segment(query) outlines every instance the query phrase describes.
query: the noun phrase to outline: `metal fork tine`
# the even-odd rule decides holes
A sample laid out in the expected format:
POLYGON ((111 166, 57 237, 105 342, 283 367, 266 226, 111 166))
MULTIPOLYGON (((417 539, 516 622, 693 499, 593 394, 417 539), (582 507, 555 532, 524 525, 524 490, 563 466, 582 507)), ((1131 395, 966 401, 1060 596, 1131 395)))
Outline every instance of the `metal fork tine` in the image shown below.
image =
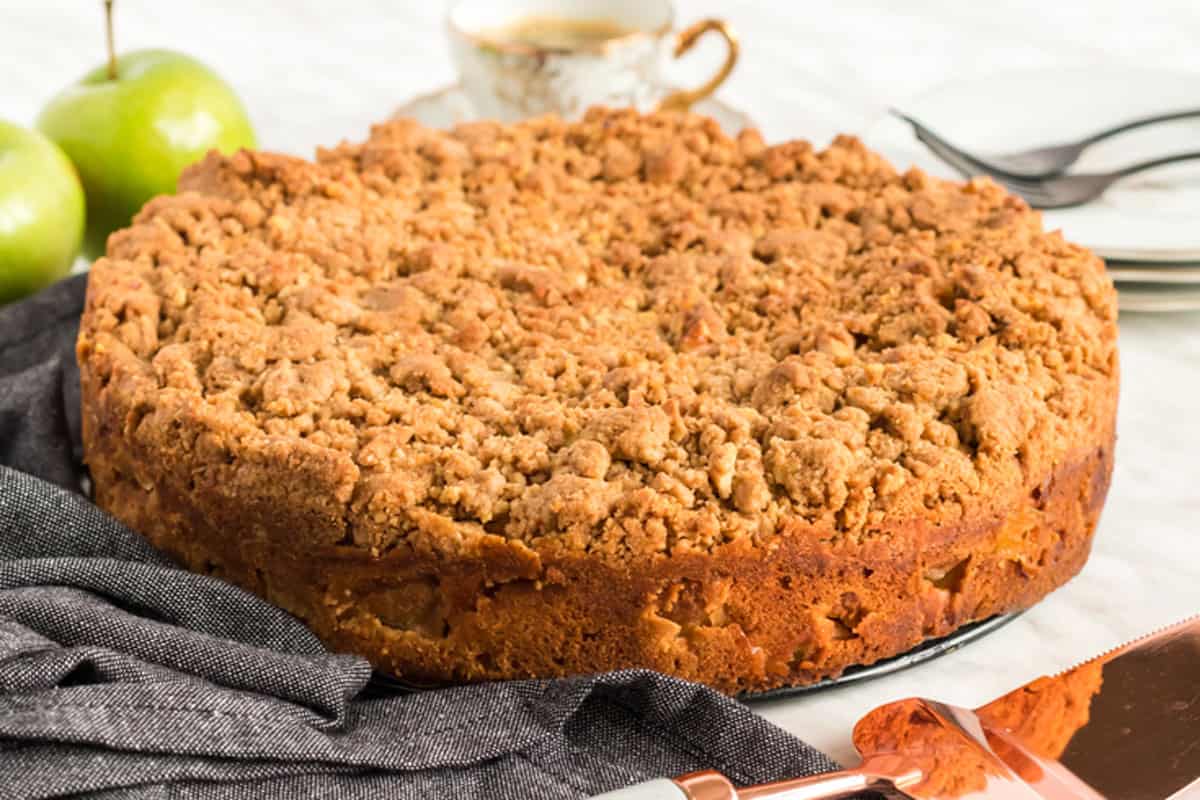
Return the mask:
POLYGON ((1015 194, 1021 197, 1032 206, 1037 207, 1044 207, 1052 204, 1053 196, 1039 187, 1034 189, 1024 190, 1009 189, 1015 194))
POLYGON ((1015 181, 1007 179, 993 177, 1000 185, 1010 192, 1018 195, 1032 202, 1032 198, 1041 194, 1041 187, 1036 184, 1015 181))
POLYGON ((1014 193, 1025 195, 1041 192, 1045 188, 1045 184, 1038 182, 1021 181, 1005 179, 996 179, 1000 184, 1014 193))
MULTIPOLYGON (((1009 191, 1023 197, 1032 204, 1038 202, 1034 198, 1044 199, 1046 195, 1042 194, 1042 183, 1038 181, 1028 181, 997 175, 991 175, 992 179, 997 181, 1009 191)), ((969 175, 983 174, 959 157, 955 151, 949 151, 936 140, 928 140, 918 132, 917 137, 934 153, 960 172, 969 175)))
POLYGON ((968 162, 961 158, 955 150, 949 150, 939 142, 936 138, 932 139, 927 138, 919 131, 916 137, 940 158, 966 177, 976 174, 977 170, 968 162))
POLYGON ((918 139, 922 141, 931 147, 936 147, 945 152, 952 155, 958 160, 965 164, 969 164, 971 160, 967 154, 938 135, 929 128, 914 119, 905 116, 899 112, 893 111, 907 121, 913 127, 918 139))
MULTIPOLYGON (((1020 196, 1033 206, 1048 204, 1051 198, 1044 190, 1042 181, 1029 181, 991 174, 992 178, 1009 191, 1020 196)), ((917 131, 917 138, 939 157, 960 172, 967 176, 984 174, 960 157, 957 151, 947 147, 936 137, 925 138, 922 129, 917 131)))
POLYGON ((988 164, 969 152, 953 144, 916 119, 894 108, 889 112, 912 126, 916 137, 948 163, 965 176, 988 175, 998 179, 1002 176, 1011 177, 1008 173, 1000 173, 993 169, 988 164))

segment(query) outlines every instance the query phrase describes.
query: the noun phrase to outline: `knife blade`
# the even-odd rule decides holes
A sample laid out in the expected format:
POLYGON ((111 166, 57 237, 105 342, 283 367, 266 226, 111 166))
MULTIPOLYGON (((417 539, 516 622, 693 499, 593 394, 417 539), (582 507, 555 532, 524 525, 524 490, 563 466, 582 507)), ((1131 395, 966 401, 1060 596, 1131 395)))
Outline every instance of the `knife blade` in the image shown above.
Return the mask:
POLYGON ((1195 618, 1092 659, 1043 683, 1034 682, 981 708, 978 713, 987 728, 1048 770, 1056 764, 1102 797, 1126 800, 1161 800, 1178 796, 1190 785, 1200 795, 1200 619, 1195 618), (1032 700, 1034 709, 1056 712, 1059 719, 1013 718, 1008 710, 1028 706, 1032 700), (1037 700, 1035 695, 1058 687, 1060 703, 1037 700))
POLYGON ((854 744, 864 759, 858 768, 739 789, 717 771, 703 771, 669 780, 661 779, 598 796, 606 800, 823 800, 853 796, 865 792, 902 793, 917 800, 945 800, 949 798, 1010 798, 1014 800, 1175 800, 1200 795, 1200 615, 1106 652, 1060 674, 1035 680, 973 711, 922 698, 905 699, 873 710, 854 727, 854 744))

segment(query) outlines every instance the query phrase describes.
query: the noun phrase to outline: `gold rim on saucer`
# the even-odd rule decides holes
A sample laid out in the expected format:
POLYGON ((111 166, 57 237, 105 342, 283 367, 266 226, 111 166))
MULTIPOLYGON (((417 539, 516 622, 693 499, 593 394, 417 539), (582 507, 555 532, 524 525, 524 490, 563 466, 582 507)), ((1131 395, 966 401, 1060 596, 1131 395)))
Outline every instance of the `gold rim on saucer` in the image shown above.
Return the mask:
MULTIPOLYGON (((428 127, 443 128, 479 119, 470 107, 470 103, 460 84, 454 83, 412 96, 400 105, 391 115, 392 119, 411 118, 428 127), (430 107, 437 109, 430 114, 430 107)), ((735 136, 740 130, 759 127, 757 123, 749 114, 718 98, 710 96, 699 101, 692 112, 713 118, 727 135, 735 136)))

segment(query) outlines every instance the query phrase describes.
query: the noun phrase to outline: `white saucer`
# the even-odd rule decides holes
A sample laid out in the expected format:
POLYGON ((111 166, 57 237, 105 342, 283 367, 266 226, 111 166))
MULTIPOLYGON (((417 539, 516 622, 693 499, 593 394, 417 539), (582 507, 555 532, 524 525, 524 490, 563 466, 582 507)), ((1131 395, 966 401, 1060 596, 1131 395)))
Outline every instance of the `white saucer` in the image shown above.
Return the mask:
POLYGON ((1200 264, 1173 263, 1163 264, 1153 264, 1145 262, 1108 262, 1106 271, 1114 281, 1132 283, 1143 282, 1182 285, 1200 285, 1200 264))
MULTIPOLYGON (((1098 69, 1012 72, 990 78, 950 83, 898 106, 956 144, 982 153, 1007 151, 1072 140, 1120 122, 1156 113, 1200 107, 1200 73, 1098 69)), ((1042 212, 1047 229, 1061 229, 1065 236, 1107 258, 1165 262, 1200 261, 1200 160, 1161 168, 1115 184, 1102 199, 1082 207, 1042 212)), ((1200 118, 1144 128, 1097 144, 1071 169, 1079 171, 1105 170, 1176 152, 1200 150, 1200 122, 1200 118)), ((960 178, 919 143, 907 125, 888 115, 869 129, 863 140, 902 168, 913 163, 935 176, 960 178)))
POLYGON ((1120 312, 1177 312, 1200 311, 1200 286, 1187 286, 1137 283, 1122 283, 1117 285, 1118 297, 1118 305, 1120 312))
MULTIPOLYGON (((395 111, 394 116, 411 118, 429 127, 450 128, 456 124, 479 119, 470 101, 458 85, 453 85, 410 99, 395 111)), ((734 135, 743 129, 757 127, 748 115, 714 97, 710 97, 696 103, 692 108, 693 112, 713 118, 727 134, 734 135)))

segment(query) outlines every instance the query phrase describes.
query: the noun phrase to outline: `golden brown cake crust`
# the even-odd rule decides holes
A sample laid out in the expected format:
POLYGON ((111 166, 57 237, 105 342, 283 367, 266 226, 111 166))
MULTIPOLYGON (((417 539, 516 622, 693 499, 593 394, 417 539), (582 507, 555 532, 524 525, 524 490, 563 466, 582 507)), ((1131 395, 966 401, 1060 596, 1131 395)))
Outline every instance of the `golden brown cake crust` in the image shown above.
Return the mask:
POLYGON ((78 350, 83 384, 85 447, 100 504, 195 569, 218 572, 304 617, 325 640, 414 681, 476 680, 647 665, 737 692, 812 680, 896 653, 972 620, 1031 604, 1082 566, 1110 475, 1117 383, 1115 294, 1097 257, 1040 229, 1040 216, 987 180, 957 185, 894 169, 849 137, 818 153, 801 141, 768 147, 751 131, 731 140, 702 117, 594 111, 580 124, 546 118, 511 126, 478 123, 439 133, 402 120, 376 127, 367 142, 319 152, 315 163, 260 152, 210 158, 184 175, 179 196, 153 200, 93 268, 78 350))

